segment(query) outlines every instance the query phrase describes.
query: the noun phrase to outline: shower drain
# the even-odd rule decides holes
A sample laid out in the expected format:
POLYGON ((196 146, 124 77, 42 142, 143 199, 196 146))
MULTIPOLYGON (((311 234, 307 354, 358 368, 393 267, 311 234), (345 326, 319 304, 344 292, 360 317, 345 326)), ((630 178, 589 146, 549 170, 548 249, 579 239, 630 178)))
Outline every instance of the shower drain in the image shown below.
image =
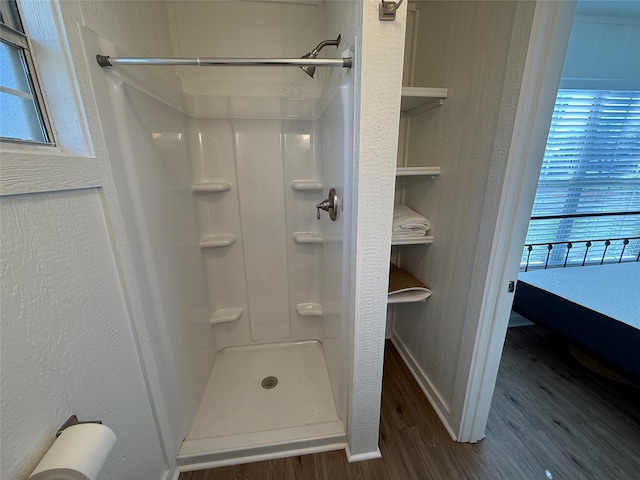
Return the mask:
POLYGON ((262 380, 261 385, 264 389, 270 389, 274 388, 278 384, 278 380, 277 377, 273 376, 267 376, 262 380))

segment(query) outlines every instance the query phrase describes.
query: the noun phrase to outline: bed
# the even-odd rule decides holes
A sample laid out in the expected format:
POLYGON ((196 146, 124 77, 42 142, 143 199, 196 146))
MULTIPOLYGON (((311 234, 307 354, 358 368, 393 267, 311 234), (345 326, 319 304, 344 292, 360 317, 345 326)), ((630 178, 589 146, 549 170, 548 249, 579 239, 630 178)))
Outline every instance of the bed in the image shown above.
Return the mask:
POLYGON ((514 311, 535 323, 559 332, 610 367, 640 380, 640 262, 623 263, 529 271, 520 273, 513 307, 514 311))

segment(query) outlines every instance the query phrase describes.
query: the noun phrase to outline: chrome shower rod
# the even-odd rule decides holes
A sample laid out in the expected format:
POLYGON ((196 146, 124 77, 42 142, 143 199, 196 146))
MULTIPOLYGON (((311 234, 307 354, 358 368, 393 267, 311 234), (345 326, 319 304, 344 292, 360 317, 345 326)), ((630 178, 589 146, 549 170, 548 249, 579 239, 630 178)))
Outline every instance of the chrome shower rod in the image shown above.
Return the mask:
POLYGON ((101 55, 96 55, 96 59, 99 65, 103 67, 118 65, 159 65, 182 66, 268 66, 303 67, 307 66, 322 67, 335 67, 352 68, 352 57, 323 59, 305 58, 218 58, 197 57, 195 58, 169 58, 113 57, 101 55))

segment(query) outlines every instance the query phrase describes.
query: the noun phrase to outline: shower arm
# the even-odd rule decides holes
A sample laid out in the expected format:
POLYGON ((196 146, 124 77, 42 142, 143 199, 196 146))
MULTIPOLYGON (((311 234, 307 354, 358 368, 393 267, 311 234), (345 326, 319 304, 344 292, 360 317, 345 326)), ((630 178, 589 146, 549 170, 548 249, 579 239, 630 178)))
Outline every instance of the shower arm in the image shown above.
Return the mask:
POLYGON ((341 39, 341 35, 338 35, 337 40, 325 40, 321 42, 309 53, 302 58, 316 58, 322 49, 327 46, 339 46, 341 39))

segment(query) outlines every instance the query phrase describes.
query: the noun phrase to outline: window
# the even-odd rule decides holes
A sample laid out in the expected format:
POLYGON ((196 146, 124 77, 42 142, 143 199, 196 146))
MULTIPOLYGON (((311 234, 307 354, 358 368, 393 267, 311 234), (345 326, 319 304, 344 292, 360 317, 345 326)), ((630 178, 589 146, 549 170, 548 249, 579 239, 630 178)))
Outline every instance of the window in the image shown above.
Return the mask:
POLYGON ((526 242, 534 247, 532 251, 524 250, 523 265, 529 256, 529 267, 551 265, 599 263, 603 261, 636 260, 640 251, 640 91, 571 90, 562 88, 558 93, 526 242), (550 251, 548 243, 564 242, 568 245, 554 245, 550 251), (586 241, 593 241, 590 252, 586 250, 586 241))
POLYGON ((0 0, 0 65, 0 107, 2 113, 0 117, 0 137, 4 140, 12 140, 41 143, 52 143, 49 126, 43 111, 43 105, 28 44, 15 0, 0 0))

